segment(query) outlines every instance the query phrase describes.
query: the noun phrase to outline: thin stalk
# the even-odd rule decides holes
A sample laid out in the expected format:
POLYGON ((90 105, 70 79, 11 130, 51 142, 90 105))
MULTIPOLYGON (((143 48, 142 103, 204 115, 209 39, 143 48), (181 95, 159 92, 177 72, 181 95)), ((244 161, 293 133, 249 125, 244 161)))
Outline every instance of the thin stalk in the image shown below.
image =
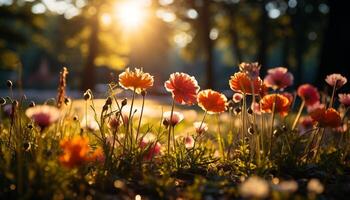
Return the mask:
POLYGON ((168 129, 169 127, 168 134, 168 155, 170 155, 170 146, 171 130, 171 126, 173 125, 171 125, 173 114, 175 103, 174 98, 172 101, 171 113, 170 114, 169 125, 168 129))
POLYGON ((313 158, 316 163, 317 159, 321 146, 325 133, 325 128, 322 128, 321 133, 321 135, 319 141, 317 145, 316 151, 314 155, 314 158, 313 158))
POLYGON ((225 156, 224 149, 221 136, 220 123, 219 117, 217 114, 216 116, 218 128, 217 134, 217 138, 219 145, 219 150, 220 150, 223 157, 223 160, 225 160, 225 156))
POLYGON ((136 141, 137 143, 138 139, 140 128, 143 115, 145 100, 145 95, 142 95, 142 104, 140 116, 137 130, 136 137, 136 141))
POLYGON ((129 138, 130 140, 131 149, 133 146, 133 142, 131 128, 132 130, 131 124, 130 124, 132 120, 131 115, 132 117, 132 113, 135 97, 136 89, 133 90, 131 105, 129 113, 129 117, 127 125, 127 136, 131 138, 129 138))
POLYGON ((303 100, 300 106, 299 110, 295 119, 292 126, 291 130, 293 131, 295 129, 298 122, 300 118, 302 112, 305 105, 305 101, 303 100))
POLYGON ((277 95, 276 93, 275 97, 272 110, 271 123, 270 139, 269 154, 271 154, 273 139, 274 123, 275 113, 276 107, 276 103, 277 95))
POLYGON ((333 106, 334 99, 336 90, 337 82, 338 82, 336 79, 335 85, 334 83, 332 94, 329 105, 329 108, 332 108, 333 106))

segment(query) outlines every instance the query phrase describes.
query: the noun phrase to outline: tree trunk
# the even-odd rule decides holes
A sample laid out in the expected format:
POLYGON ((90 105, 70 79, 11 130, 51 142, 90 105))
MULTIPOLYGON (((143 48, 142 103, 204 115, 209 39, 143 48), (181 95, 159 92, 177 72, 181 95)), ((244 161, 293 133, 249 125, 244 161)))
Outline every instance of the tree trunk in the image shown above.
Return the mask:
POLYGON ((233 53, 237 60, 237 65, 239 65, 243 58, 242 59, 242 54, 239 48, 238 40, 238 36, 236 26, 236 9, 233 7, 235 6, 231 6, 229 13, 230 15, 230 26, 229 30, 232 41, 232 49, 233 53))
POLYGON ((91 33, 89 41, 88 55, 86 59, 86 63, 83 72, 82 77, 83 75, 82 87, 81 87, 83 91, 87 90, 88 89, 94 89, 96 79, 95 72, 95 60, 98 54, 99 48, 98 31, 99 33, 99 16, 98 12, 91 18, 90 25, 91 33))
POLYGON ((267 38, 268 20, 267 11, 265 10, 265 6, 267 2, 268 1, 264 0, 261 4, 261 10, 262 14, 261 18, 260 27, 258 38, 260 41, 260 43, 258 49, 258 57, 257 59, 258 61, 261 65, 261 72, 264 73, 265 73, 266 69, 266 58, 267 46, 267 42, 268 36, 267 38))
POLYGON ((210 38, 211 22, 209 6, 210 6, 210 2, 208 1, 203 1, 203 4, 201 8, 199 21, 200 19, 200 24, 202 33, 203 41, 204 52, 205 64, 206 78, 206 82, 205 87, 208 88, 214 88, 214 84, 215 82, 214 78, 213 59, 213 42, 210 38))
POLYGON ((350 63, 348 59, 348 54, 350 51, 350 30, 348 26, 349 13, 348 8, 347 1, 335 0, 331 0, 333 1, 328 1, 330 9, 329 16, 329 24, 325 32, 324 40, 322 49, 321 54, 319 70, 319 74, 317 80, 318 86, 324 86, 325 84, 324 80, 328 74, 335 73, 341 73, 349 79, 350 77, 350 63))

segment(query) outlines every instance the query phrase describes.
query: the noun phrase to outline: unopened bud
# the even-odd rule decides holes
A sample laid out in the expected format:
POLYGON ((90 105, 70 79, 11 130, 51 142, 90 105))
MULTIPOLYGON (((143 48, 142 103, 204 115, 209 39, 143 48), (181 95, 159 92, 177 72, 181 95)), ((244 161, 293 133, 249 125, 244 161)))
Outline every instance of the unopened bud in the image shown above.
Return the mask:
POLYGON ((112 99, 113 98, 109 97, 106 99, 106 103, 104 104, 108 105, 112 105, 112 99))
POLYGON ((6 100, 2 97, 0 97, 0 106, 6 104, 6 100))
POLYGON ((123 106, 127 105, 127 98, 123 99, 121 105, 122 103, 122 107, 123 106))
POLYGON ((144 89, 143 91, 142 89, 141 94, 143 97, 146 96, 147 93, 144 89))
POLYGON ((6 84, 8 88, 12 88, 13 86, 13 84, 11 80, 7 80, 6 84))
POLYGON ((84 94, 84 100, 86 100, 86 101, 91 99, 91 93, 88 91, 87 90, 84 94))
POLYGON ((36 105, 34 101, 31 101, 29 105, 29 107, 35 107, 35 105, 36 105))

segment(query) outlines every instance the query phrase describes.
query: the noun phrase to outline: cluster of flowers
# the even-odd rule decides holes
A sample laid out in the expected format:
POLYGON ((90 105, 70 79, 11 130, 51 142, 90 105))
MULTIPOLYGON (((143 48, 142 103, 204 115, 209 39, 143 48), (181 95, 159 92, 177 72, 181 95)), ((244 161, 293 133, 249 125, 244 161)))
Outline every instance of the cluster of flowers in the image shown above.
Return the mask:
MULTIPOLYGON (((253 100, 251 104, 251 108, 255 114, 268 113, 277 113, 285 117, 289 112, 296 96, 290 93, 283 91, 293 84, 293 76, 286 68, 282 67, 273 68, 269 70, 267 76, 262 80, 259 75, 260 67, 259 63, 241 63, 238 70, 229 80, 229 84, 234 93, 231 102, 238 103, 245 99, 247 95, 252 96, 253 100), (270 94, 267 92, 270 87, 274 92, 270 94)), ((185 73, 176 72, 170 75, 170 78, 164 84, 165 90, 171 93, 173 100, 172 109, 163 114, 164 124, 169 127, 168 146, 168 152, 170 148, 170 135, 172 128, 182 121, 184 117, 181 113, 174 111, 174 103, 190 106, 196 104, 208 114, 218 114, 226 111, 229 106, 229 102, 225 95, 217 91, 210 89, 201 90, 195 78, 185 73)), ((347 79, 339 74, 331 74, 325 79, 328 84, 333 87, 333 94, 328 106, 324 104, 327 102, 321 102, 319 92, 316 87, 309 84, 302 84, 297 90, 297 95, 301 98, 302 102, 297 118, 294 123, 292 129, 293 130, 297 124, 302 111, 305 105, 309 113, 307 117, 301 118, 301 124, 308 126, 318 124, 319 127, 328 127, 337 128, 342 126, 342 121, 340 113, 333 106, 336 91, 346 83, 347 79)), ((59 161, 64 165, 72 167, 91 160, 101 160, 102 150, 98 148, 95 152, 91 154, 87 139, 83 137, 76 137, 73 139, 64 139, 61 143, 61 147, 64 152, 59 161)), ((127 69, 119 75, 119 85, 123 88, 144 96, 147 90, 154 85, 154 77, 138 68, 133 70, 127 69)), ((45 105, 27 108, 26 115, 43 129, 60 119, 60 110, 52 106, 45 105)), ((146 157, 149 159, 161 153, 161 144, 157 141, 152 141, 142 137, 139 142, 139 147, 143 148, 154 143, 146 157)), ((194 123, 196 131, 199 135, 207 131, 208 127, 204 120, 194 123)), ((350 107, 350 94, 339 94, 339 102, 346 107, 350 107)), ((117 127, 122 123, 118 119, 110 120, 110 128, 117 127)), ((190 147, 193 145, 193 138, 187 137, 184 142, 190 147)), ((128 116, 123 116, 123 123, 129 125, 128 116)), ((96 124, 95 129, 99 128, 96 124)))

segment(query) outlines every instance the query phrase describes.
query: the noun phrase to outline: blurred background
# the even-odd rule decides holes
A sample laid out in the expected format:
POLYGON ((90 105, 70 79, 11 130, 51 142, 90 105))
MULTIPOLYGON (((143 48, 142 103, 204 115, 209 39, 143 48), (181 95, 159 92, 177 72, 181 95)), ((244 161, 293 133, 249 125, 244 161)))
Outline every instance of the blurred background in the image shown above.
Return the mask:
POLYGON ((240 62, 260 62, 263 74, 269 67, 286 66, 294 73, 296 84, 309 82, 320 85, 328 73, 333 72, 342 73, 349 78, 350 71, 347 55, 350 51, 349 11, 346 1, 338 0, 163 0, 0 0, 0 91, 6 91, 6 80, 11 78, 17 87, 30 91, 55 91, 58 83, 58 73, 64 65, 69 69, 68 86, 70 91, 83 91, 88 88, 92 88, 96 91, 103 91, 106 83, 113 79, 118 73, 127 67, 140 67, 155 76, 155 86, 152 92, 156 94, 164 93, 163 84, 171 72, 182 71, 195 75, 202 88, 215 88, 223 91, 229 89, 228 82, 230 75, 236 71, 240 62))

